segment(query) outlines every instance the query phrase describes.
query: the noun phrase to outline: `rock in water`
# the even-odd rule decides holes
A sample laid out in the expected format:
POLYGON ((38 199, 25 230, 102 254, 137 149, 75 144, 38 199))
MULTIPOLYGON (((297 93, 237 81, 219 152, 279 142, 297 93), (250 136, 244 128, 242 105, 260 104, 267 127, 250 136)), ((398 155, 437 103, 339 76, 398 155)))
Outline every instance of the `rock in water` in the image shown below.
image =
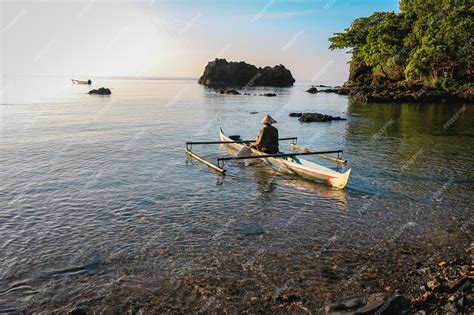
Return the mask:
POLYGON ((274 97, 278 95, 274 93, 266 93, 262 95, 268 97, 274 97))
POLYGON ((340 116, 334 116, 326 115, 318 113, 290 113, 289 116, 292 117, 300 117, 297 119, 301 122, 326 122, 336 120, 347 120, 347 119, 339 117, 340 116))
POLYGON ((265 230, 264 230, 263 226, 257 223, 241 223, 238 227, 238 229, 239 233, 244 235, 247 236, 253 236, 258 235, 265 234, 265 230))
POLYGON ((240 92, 234 89, 220 89, 220 94, 225 94, 240 95, 240 92))
POLYGON ((98 89, 94 89, 88 92, 88 94, 105 95, 111 95, 111 90, 107 88, 102 87, 98 89))
POLYGON ((69 314, 67 315, 87 315, 87 311, 85 309, 81 308, 75 308, 67 313, 69 314))
POLYGON ((344 312, 352 312, 356 310, 358 308, 365 305, 363 301, 361 299, 357 298, 352 298, 354 299, 347 300, 345 301, 332 303, 326 306, 325 309, 326 313, 330 313, 329 314, 337 312, 341 313, 344 312))
POLYGON ((321 90, 318 92, 331 93, 339 93, 339 89, 333 88, 328 88, 326 89, 321 90))
POLYGON ((312 94, 318 93, 319 92, 317 88, 313 86, 307 90, 305 91, 312 94))
POLYGON ((387 315, 396 314, 411 314, 409 299, 399 295, 393 295, 382 293, 377 293, 368 297, 365 303, 359 299, 353 299, 342 302, 329 304, 325 308, 326 314, 366 314, 364 315, 373 314, 387 315))
POLYGON ((393 295, 382 293, 371 295, 368 299, 368 303, 364 307, 357 310, 356 313, 361 314, 378 314, 382 315, 397 314, 411 314, 410 305, 410 301, 406 298, 402 296, 398 295, 393 295))
POLYGON ((216 59, 213 61, 209 62, 205 68, 203 75, 199 78, 198 82, 203 85, 212 86, 272 86, 281 87, 292 86, 295 81, 290 71, 282 65, 279 65, 272 67, 257 68, 256 66, 248 64, 242 61, 240 62, 229 62, 225 59, 216 59))
POLYGON ((295 112, 293 112, 288 115, 291 117, 298 117, 302 116, 303 113, 295 112))

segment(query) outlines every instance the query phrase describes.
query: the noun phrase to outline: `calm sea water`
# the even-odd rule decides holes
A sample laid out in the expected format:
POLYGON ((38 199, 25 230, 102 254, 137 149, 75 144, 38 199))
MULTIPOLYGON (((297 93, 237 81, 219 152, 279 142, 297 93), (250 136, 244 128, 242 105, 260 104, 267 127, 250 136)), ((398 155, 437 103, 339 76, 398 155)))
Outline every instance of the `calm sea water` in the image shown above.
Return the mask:
MULTIPOLYGON (((88 96, 89 86, 73 85, 65 78, 46 78, 4 77, 0 116, 0 311, 67 311, 78 305, 97 311, 219 312, 225 309, 231 312, 279 307, 283 296, 294 294, 299 310, 317 311, 323 302, 347 296, 370 283, 369 291, 378 289, 363 273, 370 268, 379 272, 390 262, 402 269, 412 261, 464 245, 472 228, 474 137, 474 108, 457 104, 368 104, 351 102, 344 95, 304 93, 310 82, 298 82, 293 88, 251 88, 248 93, 276 92, 279 96, 270 98, 256 95, 221 95, 190 80, 95 79, 91 88, 108 87, 113 91, 110 97, 88 96), (342 191, 277 172, 262 164, 228 163, 225 178, 183 155, 185 140, 218 140, 219 126, 228 134, 239 134, 244 138, 253 139, 260 129, 259 120, 267 112, 276 119, 281 136, 297 136, 299 144, 322 150, 342 148, 352 170, 349 185, 342 191), (287 115, 294 111, 312 111, 345 117, 347 121, 305 124, 287 115), (400 256, 398 248, 413 254, 400 256)), ((192 148, 209 159, 230 154, 225 147, 211 145, 192 148)), ((307 158, 335 168, 330 162, 313 157, 307 158)), ((389 276, 379 273, 376 277, 383 280, 389 276)), ((280 149, 290 151, 284 142, 280 149)))

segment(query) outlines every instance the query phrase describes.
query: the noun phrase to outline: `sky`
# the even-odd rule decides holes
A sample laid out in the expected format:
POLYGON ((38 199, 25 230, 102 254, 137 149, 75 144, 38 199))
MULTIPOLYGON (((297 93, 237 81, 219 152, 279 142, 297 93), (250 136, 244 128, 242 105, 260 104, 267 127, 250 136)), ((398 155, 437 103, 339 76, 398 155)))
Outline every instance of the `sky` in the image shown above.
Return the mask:
POLYGON ((199 77, 208 61, 223 57, 230 61, 243 61, 260 66, 283 64, 291 71, 296 80, 306 80, 343 83, 347 79, 349 55, 343 51, 330 51, 328 39, 333 33, 343 31, 355 18, 367 16, 377 11, 398 11, 398 0, 219 0, 157 0, 135 1, 120 0, 18 1, 0 0, 1 20, 1 75, 22 75, 88 77, 99 76, 180 77, 199 77))

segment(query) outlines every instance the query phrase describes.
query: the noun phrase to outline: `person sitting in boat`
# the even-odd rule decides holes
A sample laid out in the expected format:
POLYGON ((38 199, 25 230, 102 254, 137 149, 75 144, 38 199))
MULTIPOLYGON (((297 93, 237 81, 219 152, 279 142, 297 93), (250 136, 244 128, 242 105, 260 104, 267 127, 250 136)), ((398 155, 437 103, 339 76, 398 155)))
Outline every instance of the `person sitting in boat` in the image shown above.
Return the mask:
POLYGON ((278 133, 278 129, 272 126, 276 122, 271 116, 267 115, 259 122, 265 125, 260 131, 259 135, 257 137, 256 142, 250 144, 250 146, 258 149, 259 150, 269 154, 274 154, 278 153, 279 149, 279 145, 278 140, 279 136, 278 133))

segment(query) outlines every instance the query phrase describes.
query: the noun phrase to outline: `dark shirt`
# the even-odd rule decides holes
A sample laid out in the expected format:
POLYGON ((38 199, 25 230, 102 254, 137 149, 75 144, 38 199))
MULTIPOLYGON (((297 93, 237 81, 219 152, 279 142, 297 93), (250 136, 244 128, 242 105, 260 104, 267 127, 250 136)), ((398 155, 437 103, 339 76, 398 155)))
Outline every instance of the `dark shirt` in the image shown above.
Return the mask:
POLYGON ((279 145, 278 140, 279 137, 277 128, 274 127, 270 125, 265 125, 260 131, 260 132, 256 140, 256 143, 259 149, 267 153, 272 154, 278 153, 279 149, 279 145))

